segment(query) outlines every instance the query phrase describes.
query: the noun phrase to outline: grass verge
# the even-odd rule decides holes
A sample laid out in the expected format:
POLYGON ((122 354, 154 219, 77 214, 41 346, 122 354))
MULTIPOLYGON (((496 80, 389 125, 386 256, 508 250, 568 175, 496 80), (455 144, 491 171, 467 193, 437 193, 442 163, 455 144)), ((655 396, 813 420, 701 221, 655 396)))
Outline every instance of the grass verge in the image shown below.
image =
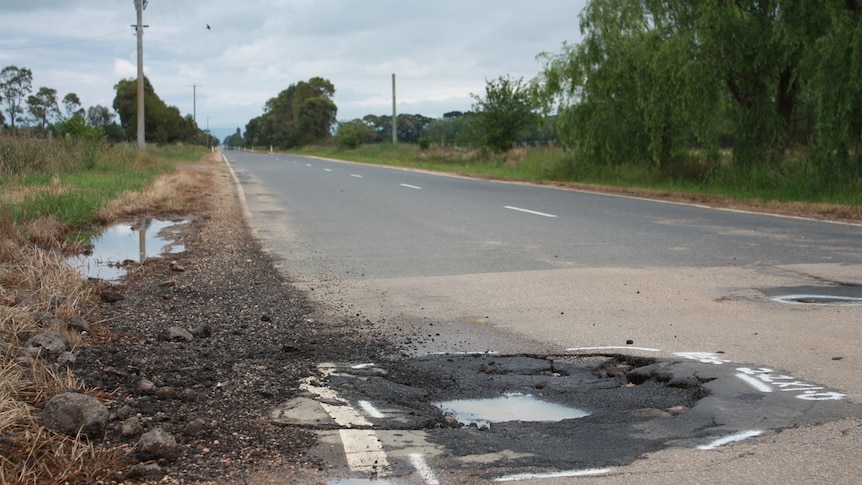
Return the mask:
POLYGON ((3 357, 0 363, 0 484, 25 483, 92 483, 109 479, 123 467, 126 450, 109 450, 82 437, 61 436, 41 426, 38 416, 39 406, 61 391, 76 390, 108 401, 112 397, 101 390, 88 388, 65 367, 38 359, 21 358, 23 346, 31 335, 47 330, 57 330, 69 338, 76 349, 105 337, 106 330, 97 322, 91 322, 91 331, 82 333, 67 328, 66 321, 76 316, 91 320, 90 310, 98 299, 99 286, 87 281, 77 272, 64 263, 62 251, 75 245, 73 235, 87 233, 88 226, 112 221, 143 212, 184 213, 194 209, 210 182, 209 173, 191 165, 177 163, 199 159, 206 151, 192 147, 173 147, 168 150, 150 150, 140 153, 126 146, 88 148, 65 140, 50 142, 37 140, 0 138, 0 171, 4 176, 0 182, 0 349, 3 357), (39 312, 47 312, 55 317, 47 325, 39 312))

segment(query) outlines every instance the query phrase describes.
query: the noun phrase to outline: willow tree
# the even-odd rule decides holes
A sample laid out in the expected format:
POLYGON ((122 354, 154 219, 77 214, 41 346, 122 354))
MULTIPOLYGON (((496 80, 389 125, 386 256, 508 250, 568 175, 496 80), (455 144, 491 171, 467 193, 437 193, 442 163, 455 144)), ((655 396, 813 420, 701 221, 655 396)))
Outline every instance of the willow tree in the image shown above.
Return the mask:
POLYGON ((820 3, 785 0, 719 0, 712 2, 692 2, 685 0, 592 0, 581 15, 582 44, 565 45, 561 54, 545 56, 542 97, 562 101, 563 137, 593 160, 608 161, 626 160, 647 161, 664 167, 686 157, 693 147, 709 148, 712 153, 720 137, 732 146, 734 163, 745 167, 779 161, 797 120, 798 104, 807 86, 805 64, 818 40, 829 29, 829 15, 838 2, 829 2, 830 10, 820 3))

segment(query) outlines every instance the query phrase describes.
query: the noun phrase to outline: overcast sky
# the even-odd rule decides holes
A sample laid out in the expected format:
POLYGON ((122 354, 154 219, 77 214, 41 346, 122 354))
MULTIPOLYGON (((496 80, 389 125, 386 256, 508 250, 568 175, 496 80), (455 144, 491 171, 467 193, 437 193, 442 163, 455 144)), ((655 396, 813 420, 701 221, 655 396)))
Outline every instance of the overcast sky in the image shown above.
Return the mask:
MULTIPOLYGON (((397 74, 398 113, 414 113, 436 118, 452 110, 467 111, 472 106, 471 93, 483 94, 486 81, 505 75, 531 80, 542 69, 535 56, 542 52, 558 53, 564 40, 573 43, 581 40, 578 17, 587 0, 315 0, 150 0, 144 14, 144 50, 145 72, 160 97, 186 115, 196 111, 198 125, 222 139, 262 113, 265 102, 290 85, 320 75, 335 84, 339 121, 360 118, 367 114, 391 114, 391 74, 397 74)), ((133 0, 0 0, 0 68, 11 65, 29 68, 33 73, 33 92, 42 86, 56 89, 60 99, 71 91, 79 96, 85 108, 97 104, 111 107, 117 81, 136 76, 135 8, 133 0)))

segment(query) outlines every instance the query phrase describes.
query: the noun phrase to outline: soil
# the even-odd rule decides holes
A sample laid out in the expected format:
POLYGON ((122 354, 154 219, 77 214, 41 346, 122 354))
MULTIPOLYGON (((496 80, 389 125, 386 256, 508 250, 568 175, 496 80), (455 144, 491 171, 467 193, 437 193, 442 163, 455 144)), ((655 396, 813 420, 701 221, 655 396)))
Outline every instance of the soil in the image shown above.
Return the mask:
POLYGON ((149 259, 110 290, 119 292, 124 299, 98 307, 101 324, 92 334, 92 339, 79 353, 75 372, 89 388, 109 392, 114 400, 108 403, 113 419, 106 434, 104 446, 128 452, 129 466, 139 462, 134 449, 140 434, 123 437, 120 423, 131 417, 138 417, 144 432, 159 426, 174 436, 182 450, 177 461, 160 460, 154 474, 136 477, 130 466, 113 478, 128 483, 245 483, 258 470, 312 470, 325 467, 304 454, 315 442, 314 432, 303 428, 273 424, 266 412, 297 394, 299 380, 315 374, 318 362, 380 360, 383 355, 393 355, 393 346, 377 335, 369 322, 357 317, 347 320, 327 320, 278 271, 271 256, 263 250, 246 225, 228 168, 215 160, 195 164, 192 169, 211 171, 213 184, 203 189, 201 209, 187 215, 177 242, 185 245, 185 251, 166 258, 149 259), (188 342, 167 341, 159 335, 173 325, 192 331, 196 338, 188 342))

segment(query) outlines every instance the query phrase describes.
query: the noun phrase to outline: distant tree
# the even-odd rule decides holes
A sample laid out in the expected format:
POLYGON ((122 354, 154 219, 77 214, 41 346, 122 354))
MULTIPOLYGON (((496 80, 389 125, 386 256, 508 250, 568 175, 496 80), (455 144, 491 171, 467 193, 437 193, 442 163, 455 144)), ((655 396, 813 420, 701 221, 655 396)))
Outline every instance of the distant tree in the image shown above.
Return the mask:
POLYGON ((324 78, 314 77, 309 80, 293 84, 265 103, 263 115, 250 121, 246 128, 246 142, 255 145, 275 146, 290 148, 326 140, 331 137, 331 130, 336 122, 337 107, 331 99, 335 92, 334 84, 324 78))
POLYGON ((2 93, 2 100, 6 105, 9 121, 12 131, 15 130, 17 117, 23 114, 24 110, 23 106, 32 89, 32 72, 26 68, 19 68, 16 66, 12 65, 4 68, 0 73, 0 93, 2 93))
POLYGON ((223 144, 227 147, 239 147, 244 145, 243 137, 241 133, 240 128, 237 128, 235 133, 229 136, 224 139, 223 144))
POLYGON ((44 133, 46 128, 50 121, 60 116, 60 112, 58 104, 57 93, 55 89, 44 87, 40 87, 37 93, 27 98, 28 111, 38 123, 41 132, 44 133))
POLYGON ((343 148, 354 149, 363 144, 374 143, 377 141, 377 134, 374 129, 361 120, 357 119, 351 121, 339 122, 336 135, 338 146, 343 148))
POLYGON ((507 76, 486 82, 485 96, 472 94, 474 101, 473 109, 475 113, 470 122, 471 131, 476 143, 491 150, 503 152, 510 150, 524 130, 538 122, 538 115, 533 105, 528 87, 521 79, 514 80, 507 76))
POLYGON ((444 113, 443 118, 431 120, 424 131, 424 135, 440 145, 445 146, 448 144, 465 144, 469 143, 468 135, 466 129, 467 121, 471 114, 458 111, 444 113))
MULTIPOLYGON (((196 126, 190 116, 184 118, 177 107, 166 105, 155 92, 149 81, 145 76, 144 80, 145 128, 145 135, 148 142, 163 144, 167 143, 186 142, 190 143, 200 139, 201 132, 196 126)), ((136 136, 137 128, 137 81, 133 79, 124 79, 115 85, 116 94, 114 99, 113 106, 120 118, 120 122, 126 134, 126 139, 132 139, 136 136)))
POLYGON ((72 117, 76 115, 80 115, 85 118, 85 112, 83 108, 80 100, 76 93, 70 92, 64 96, 62 101, 64 108, 65 113, 64 114, 67 119, 72 117))

